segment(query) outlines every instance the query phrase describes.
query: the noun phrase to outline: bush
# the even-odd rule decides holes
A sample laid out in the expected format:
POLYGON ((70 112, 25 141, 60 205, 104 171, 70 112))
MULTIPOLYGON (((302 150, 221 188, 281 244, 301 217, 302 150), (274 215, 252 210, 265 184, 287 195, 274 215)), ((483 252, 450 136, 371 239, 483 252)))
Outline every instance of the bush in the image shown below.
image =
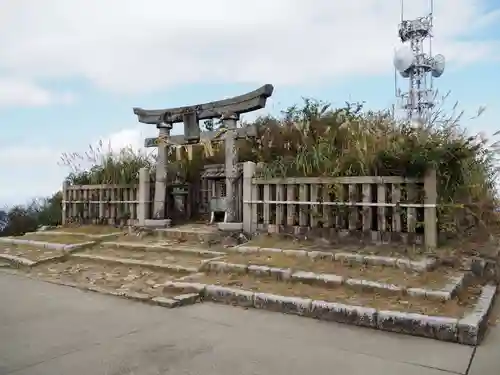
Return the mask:
POLYGON ((5 216, 3 220, 4 226, 0 226, 0 236, 15 236, 34 231, 41 226, 53 226, 61 224, 61 210, 62 196, 61 192, 58 192, 49 198, 36 199, 25 205, 21 205, 15 206, 7 211, 3 211, 5 216))
POLYGON ((139 170, 144 167, 151 168, 154 166, 155 159, 150 155, 134 150, 130 147, 124 148, 118 152, 114 152, 109 145, 106 151, 101 140, 96 148, 89 145, 89 150, 83 154, 77 153, 66 153, 61 156, 61 164, 71 170, 70 174, 66 177, 66 181, 72 185, 113 184, 129 184, 138 183, 139 177, 139 170))

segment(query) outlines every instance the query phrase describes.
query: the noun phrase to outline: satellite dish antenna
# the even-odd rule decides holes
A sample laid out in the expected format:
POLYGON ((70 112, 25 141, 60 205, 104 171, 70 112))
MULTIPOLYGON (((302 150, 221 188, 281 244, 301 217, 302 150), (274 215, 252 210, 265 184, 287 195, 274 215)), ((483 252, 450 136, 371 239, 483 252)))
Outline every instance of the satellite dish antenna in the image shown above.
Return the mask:
POLYGON ((445 68, 445 58, 442 54, 438 54, 434 56, 432 66, 432 76, 436 78, 440 77, 443 73, 445 68))
POLYGON ((393 62, 394 66, 398 72, 404 76, 403 73, 410 69, 414 64, 416 60, 412 50, 408 46, 404 46, 395 51, 393 62))

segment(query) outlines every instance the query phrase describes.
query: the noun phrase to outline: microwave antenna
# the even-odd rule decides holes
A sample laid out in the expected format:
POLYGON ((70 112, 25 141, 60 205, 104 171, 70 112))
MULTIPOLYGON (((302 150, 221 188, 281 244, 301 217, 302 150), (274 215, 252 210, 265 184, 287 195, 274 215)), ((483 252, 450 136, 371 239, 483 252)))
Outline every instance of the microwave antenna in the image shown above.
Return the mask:
POLYGON ((401 0, 401 19, 398 28, 399 38, 402 44, 395 52, 393 61, 395 70, 395 80, 396 96, 399 101, 399 107, 405 111, 407 120, 412 123, 416 122, 422 125, 429 123, 430 118, 436 95, 433 86, 433 79, 438 78, 443 74, 445 66, 445 58, 442 54, 432 55, 433 21, 433 15, 434 7, 433 0, 430 0, 430 11, 428 15, 411 20, 404 19, 404 0, 401 0), (407 88, 402 90, 399 87, 398 73, 405 83, 407 88), (423 46, 427 43, 427 49, 423 46))

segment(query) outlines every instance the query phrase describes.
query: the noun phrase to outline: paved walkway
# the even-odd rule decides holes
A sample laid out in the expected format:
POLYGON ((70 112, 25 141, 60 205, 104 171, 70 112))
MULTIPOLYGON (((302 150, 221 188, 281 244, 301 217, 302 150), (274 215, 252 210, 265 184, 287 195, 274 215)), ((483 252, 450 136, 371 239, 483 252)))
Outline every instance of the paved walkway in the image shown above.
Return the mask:
MULTIPOLYGON (((236 308, 205 303, 171 310, 28 279, 24 277, 0 272, 0 375, 68 375, 127 375, 187 374, 222 375, 270 374, 275 375, 331 374, 350 375, 359 374, 382 375, 442 375, 448 373, 465 374, 475 350, 470 347, 346 326, 261 311, 236 308)), ((486 346, 476 353, 471 369, 473 375, 497 375, 500 371, 493 371, 492 359, 498 357, 497 352, 486 346)))

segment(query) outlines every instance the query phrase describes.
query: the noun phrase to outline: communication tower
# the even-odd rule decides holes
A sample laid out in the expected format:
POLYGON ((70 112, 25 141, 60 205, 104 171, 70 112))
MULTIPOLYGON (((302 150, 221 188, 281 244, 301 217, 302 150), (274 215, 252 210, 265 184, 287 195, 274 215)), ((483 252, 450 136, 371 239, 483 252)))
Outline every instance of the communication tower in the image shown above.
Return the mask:
POLYGON ((400 102, 400 106, 406 113, 406 119, 411 122, 417 122, 421 124, 427 124, 430 118, 431 109, 434 107, 435 93, 433 86, 433 79, 438 78, 443 74, 445 66, 445 57, 440 54, 432 56, 433 4, 433 0, 430 0, 430 11, 428 15, 411 20, 404 19, 404 0, 401 0, 401 20, 398 28, 399 38, 403 45, 398 48, 395 52, 393 61, 395 69, 406 82, 408 91, 402 91, 399 87, 398 75, 395 71, 395 78, 396 96, 400 102), (424 47, 427 41, 427 49, 424 47))

